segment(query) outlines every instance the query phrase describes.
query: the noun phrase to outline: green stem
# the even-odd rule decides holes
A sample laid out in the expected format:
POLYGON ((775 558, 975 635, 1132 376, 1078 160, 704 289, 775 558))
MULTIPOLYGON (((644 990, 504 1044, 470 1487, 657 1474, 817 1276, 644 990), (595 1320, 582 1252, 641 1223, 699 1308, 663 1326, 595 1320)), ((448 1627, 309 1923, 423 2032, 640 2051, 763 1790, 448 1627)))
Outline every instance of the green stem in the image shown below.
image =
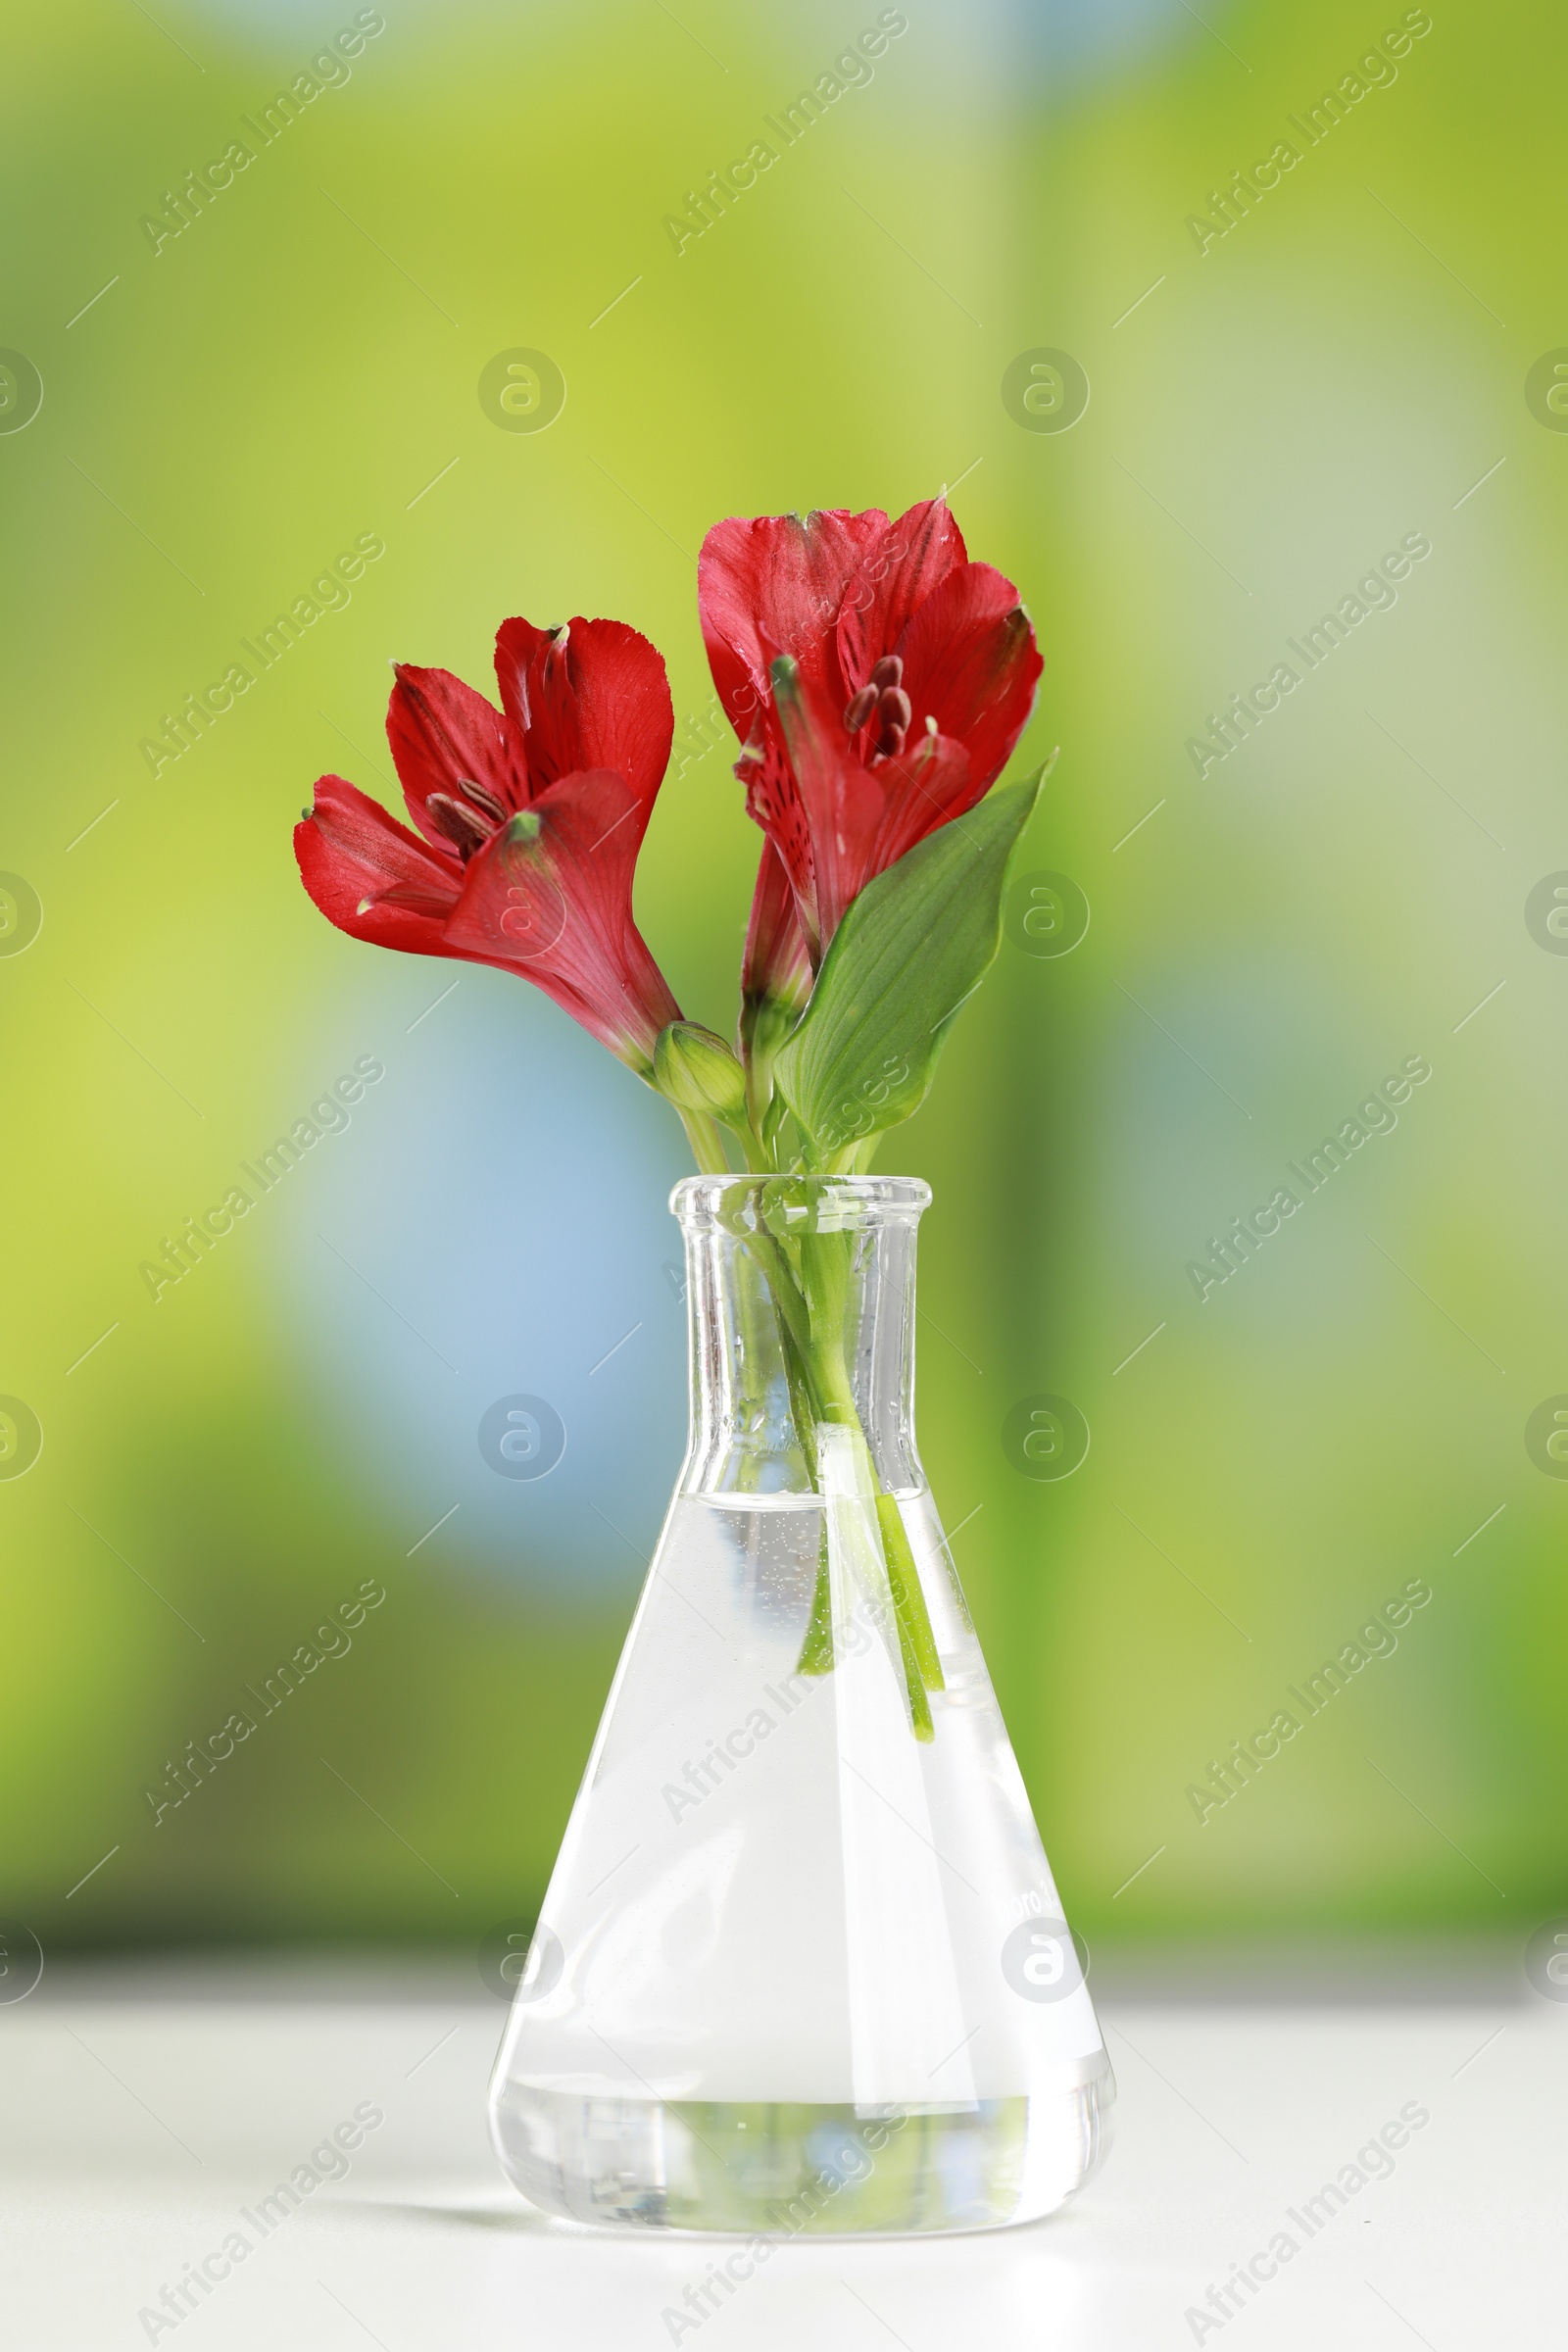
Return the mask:
POLYGON ((734 1121, 730 1125, 741 1147, 747 1172, 764 1176, 771 1172, 771 1162, 765 1146, 753 1127, 743 1121, 734 1121))
POLYGON ((800 1373, 805 1377, 805 1359, 808 1355, 811 1343, 809 1312, 778 1242, 765 1233, 748 1232, 744 1241, 762 1272, 779 1313, 781 1328, 798 1352, 800 1373))
MULTIPOLYGON (((935 1737, 928 1692, 946 1686, 917 1568, 896 1498, 883 1488, 861 1425, 843 1349, 843 1331, 852 1265, 852 1245, 849 1235, 803 1236, 800 1243, 801 1284, 799 1289, 776 1243, 759 1257, 779 1308, 787 1378, 798 1430, 803 1429, 803 1412, 853 1432, 862 1450, 871 1480, 883 1559, 896 1625, 912 1731, 921 1741, 935 1737)), ((797 1671, 820 1675, 833 1666, 830 1578, 825 1518, 812 1601, 797 1671)), ((803 1439, 803 1453, 819 1492, 815 1445, 803 1439)))
MULTIPOLYGON (((820 1486, 815 1431, 823 1416, 808 1365, 810 1316, 781 1248, 770 1235, 749 1233, 745 1243, 761 1271, 774 1303, 792 1413, 805 1465, 813 1491, 820 1486)), ((831 1672, 834 1662, 829 1563, 825 1515, 819 1541, 817 1567, 808 1620, 795 1672, 817 1676, 831 1672)))
POLYGON ((832 1622, 830 1563, 825 1512, 819 1534, 818 1558, 810 1609, 795 1672, 810 1676, 821 1676, 831 1672, 835 1662, 832 1622))
POLYGON ((704 1113, 687 1111, 676 1105, 700 1173, 726 1174, 730 1172, 718 1125, 713 1118, 704 1113))
POLYGON ((894 1603, 902 1628, 906 1627, 924 1690, 945 1690, 945 1679, 913 1553, 896 1497, 883 1490, 876 1494, 876 1507, 894 1603))
POLYGON ((934 1739, 934 1727, 926 1687, 922 1677, 913 1638, 906 1616, 899 1605, 897 1591, 895 1587, 895 1615, 912 1732, 917 1740, 930 1743, 934 1739))
MULTIPOLYGON (((809 1615, 796 1671, 809 1675, 824 1675, 834 1668, 830 1569, 825 1512, 819 1533, 818 1559, 809 1615)), ((820 1487, 815 1431, 819 1416, 813 1404, 808 1374, 787 1322, 780 1314, 780 1335, 792 1411, 804 1459, 813 1490, 820 1487)))
POLYGON ((819 1488, 818 1457, 815 1434, 820 1415, 814 1403, 809 1374, 787 1325, 781 1323, 780 1333, 792 1411, 803 1455, 813 1489, 819 1488))
MULTIPOLYGON (((800 1261, 799 1282, 783 1246, 770 1234, 748 1232, 745 1242, 763 1275, 775 1305, 791 1408, 805 1463, 813 1488, 822 1491, 815 1435, 818 1423, 847 1428, 858 1443, 868 1468, 913 1734, 921 1741, 935 1738, 928 1691, 945 1690, 944 1674, 916 1564, 896 1497, 882 1486, 860 1420, 842 1345, 854 1245, 848 1235, 806 1235, 797 1244, 800 1261)), ((828 1541, 825 1512, 812 1599, 796 1672, 818 1675, 832 1671, 834 1656, 828 1541)))
POLYGON ((778 1138, 788 1115, 788 1107, 782 1096, 775 1094, 768 1103, 760 1127, 760 1140, 771 1166, 777 1167, 779 1160, 778 1138))

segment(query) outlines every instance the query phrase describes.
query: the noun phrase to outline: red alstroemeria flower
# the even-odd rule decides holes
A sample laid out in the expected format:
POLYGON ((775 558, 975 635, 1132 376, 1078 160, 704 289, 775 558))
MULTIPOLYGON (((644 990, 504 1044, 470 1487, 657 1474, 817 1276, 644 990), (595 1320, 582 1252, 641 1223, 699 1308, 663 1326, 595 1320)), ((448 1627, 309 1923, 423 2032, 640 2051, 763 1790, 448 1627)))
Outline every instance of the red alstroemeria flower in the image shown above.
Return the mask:
POLYGON ((791 884, 803 939, 770 915, 762 901, 778 887, 764 851, 754 916, 754 939, 761 916, 775 958, 759 980, 786 974, 804 945, 816 963, 858 891, 932 830, 974 806, 1000 774, 1031 711, 1042 664, 1031 624, 1012 584, 991 566, 972 563, 944 500, 918 503, 894 523, 880 511, 724 520, 708 533, 698 564, 702 623, 715 686, 745 749, 736 770, 748 784, 748 810, 764 831, 791 884))
POLYGON ((645 1078, 651 1074, 655 1040, 680 1010, 631 917, 633 867, 670 750, 674 718, 662 660, 653 646, 622 622, 576 619, 553 632, 516 618, 502 623, 495 648, 501 710, 447 671, 398 665, 386 722, 389 743, 415 832, 338 775, 324 775, 293 839, 310 897, 336 926, 355 937, 407 952, 485 962, 528 978, 645 1078))

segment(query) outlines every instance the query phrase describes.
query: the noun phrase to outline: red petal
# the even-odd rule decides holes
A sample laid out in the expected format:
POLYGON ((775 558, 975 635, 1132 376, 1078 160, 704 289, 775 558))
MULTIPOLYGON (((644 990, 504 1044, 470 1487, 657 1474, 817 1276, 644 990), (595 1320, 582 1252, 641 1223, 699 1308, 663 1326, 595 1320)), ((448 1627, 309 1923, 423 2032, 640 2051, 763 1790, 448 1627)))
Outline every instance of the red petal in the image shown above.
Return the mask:
POLYGON ((601 769, 563 777, 492 838, 466 867, 461 897, 445 928, 454 950, 505 965, 531 980, 601 1041, 646 1076, 659 1031, 681 1012, 631 917, 632 876, 649 808, 618 773, 601 769))
POLYGON ((818 956, 826 948, 843 913, 868 876, 870 849, 883 810, 884 797, 875 777, 855 755, 838 711, 833 710, 822 687, 801 671, 778 689, 778 705, 794 777, 809 836, 813 872, 813 901, 804 908, 808 931, 813 921, 818 937, 811 943, 818 956))
POLYGON ((836 630, 839 664, 847 689, 852 693, 866 681, 876 661, 897 649, 902 634, 916 609, 953 571, 968 562, 963 540, 943 497, 918 504, 892 524, 865 553, 842 599, 836 630))
POLYGON ((989 565, 970 564, 951 573, 914 612, 897 648, 905 662, 903 685, 912 704, 914 730, 924 732, 926 716, 935 716, 940 734, 961 740, 968 751, 978 796, 1000 775, 1031 712, 1042 666, 1031 624, 1010 582, 989 565))
POLYGON ((577 617, 567 623, 564 650, 558 632, 545 631, 518 617, 503 623, 496 640, 496 668, 504 710, 526 734, 528 768, 536 794, 564 775, 599 768, 621 773, 637 796, 651 803, 665 773, 673 731, 673 712, 663 659, 650 642, 624 622, 577 617))
POLYGON ((495 649, 495 665, 503 710, 525 733, 531 723, 527 681, 534 663, 558 632, 540 627, 519 616, 507 619, 498 628, 495 649))
POLYGON ((462 867, 454 854, 436 854, 374 802, 335 774, 318 779, 312 814, 295 826, 294 845, 305 888, 322 914, 351 936, 415 954, 451 954, 442 927, 462 888, 462 867), (399 896, 392 904, 377 904, 394 890, 399 896))
POLYGON ((742 996, 749 1001, 769 998, 792 1006, 804 1004, 811 987, 811 967, 794 892, 786 867, 770 840, 763 845, 752 906, 742 968, 742 996))
POLYGON ((800 906, 806 909, 813 934, 815 929, 815 878, 810 834, 806 811, 779 733, 770 731, 758 758, 742 758, 734 771, 747 787, 747 813, 761 828, 778 857, 800 906))
POLYGON ((760 710, 770 702, 768 667, 779 652, 795 657, 805 674, 836 693, 842 684, 833 630, 842 595, 865 552, 886 531, 887 517, 880 509, 858 514, 838 510, 808 514, 723 520, 707 533, 698 562, 699 606, 711 671, 723 705, 743 743, 757 730, 760 710))
POLYGON ((509 811, 527 806, 529 796, 528 765, 521 730, 478 693, 446 670, 399 664, 388 711, 387 736, 412 818, 432 844, 446 839, 426 815, 423 804, 431 791, 460 794, 466 778, 483 785, 509 811))
POLYGON ((874 839, 864 880, 884 871, 926 835, 961 814, 982 796, 974 781, 970 759, 963 745, 951 737, 925 735, 897 757, 880 762, 873 773, 888 795, 874 839))

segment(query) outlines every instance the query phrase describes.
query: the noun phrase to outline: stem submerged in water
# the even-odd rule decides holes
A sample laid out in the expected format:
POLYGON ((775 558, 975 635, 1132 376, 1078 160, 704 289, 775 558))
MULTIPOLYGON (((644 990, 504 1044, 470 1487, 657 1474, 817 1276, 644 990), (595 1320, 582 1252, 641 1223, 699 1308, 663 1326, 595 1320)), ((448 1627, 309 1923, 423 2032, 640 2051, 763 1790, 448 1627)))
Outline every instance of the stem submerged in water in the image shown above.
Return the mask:
POLYGON ((796 1668, 796 1673, 817 1676, 831 1672, 835 1663, 831 1604, 831 1582, 825 1515, 819 1537, 818 1559, 810 1611, 796 1668))
MULTIPOLYGON (((815 1430, 822 1424, 852 1431, 868 1468, 882 1559, 897 1634, 910 1726, 916 1739, 927 1742, 936 1736, 928 1692, 945 1690, 945 1679, 916 1563, 896 1496, 882 1485, 860 1419, 844 1354, 844 1323, 852 1271, 850 1235, 803 1235, 796 1245, 800 1261, 799 1279, 784 1245, 770 1235, 750 1233, 746 1239, 773 1297, 793 1416, 805 1465, 816 1493, 823 1493, 815 1430)), ((831 1672, 835 1661, 828 1529, 824 1515, 811 1605, 796 1672, 816 1676, 831 1672)))
POLYGON ((902 1626, 906 1627, 922 1685, 928 1690, 945 1690, 945 1679, 913 1553, 896 1497, 887 1492, 879 1492, 875 1499, 893 1599, 902 1626))

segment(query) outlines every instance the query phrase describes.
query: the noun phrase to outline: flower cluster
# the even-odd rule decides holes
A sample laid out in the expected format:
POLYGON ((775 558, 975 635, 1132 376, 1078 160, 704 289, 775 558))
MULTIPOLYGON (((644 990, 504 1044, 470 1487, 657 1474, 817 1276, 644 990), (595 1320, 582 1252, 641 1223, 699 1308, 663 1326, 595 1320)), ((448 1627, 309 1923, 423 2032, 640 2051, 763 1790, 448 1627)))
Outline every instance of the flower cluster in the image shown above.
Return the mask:
POLYGON ((714 1120, 736 1129, 752 1165, 782 1165, 770 1065, 804 1012, 836 934, 866 888, 931 834, 973 809, 1000 775, 1031 711, 1041 665, 1030 621, 1011 583, 988 564, 971 563, 946 501, 937 498, 891 521, 881 510, 724 520, 707 534, 699 564, 700 617, 716 690, 738 738, 747 808, 764 835, 744 956, 739 1053, 683 1015, 631 915, 634 866, 671 749, 672 708, 662 656, 621 621, 575 618, 554 630, 509 618, 495 641, 499 707, 445 670, 397 665, 386 730, 413 829, 338 775, 323 775, 294 839, 303 880, 316 905, 344 932, 385 947, 492 964, 530 979, 681 1110, 703 1165, 724 1166, 714 1120))

